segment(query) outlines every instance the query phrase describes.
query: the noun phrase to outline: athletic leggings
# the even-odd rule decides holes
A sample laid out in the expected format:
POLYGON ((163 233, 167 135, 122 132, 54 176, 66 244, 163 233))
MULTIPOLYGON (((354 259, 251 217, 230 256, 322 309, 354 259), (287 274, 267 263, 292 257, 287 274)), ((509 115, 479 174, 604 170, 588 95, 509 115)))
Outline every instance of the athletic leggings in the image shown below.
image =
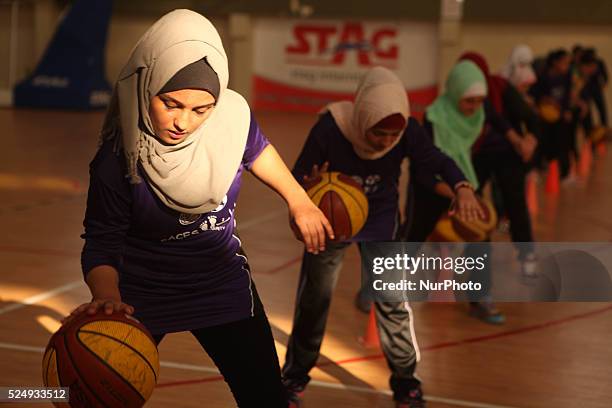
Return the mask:
POLYGON ((543 123, 543 135, 540 144, 538 148, 536 161, 540 162, 540 167, 543 163, 543 159, 550 160, 556 159, 559 163, 560 176, 563 180, 570 174, 571 164, 571 158, 577 159, 576 133, 577 127, 577 121, 573 119, 570 123, 562 120, 552 124, 548 123, 543 123))
MULTIPOLYGON (((270 326, 263 309, 252 317, 242 320, 222 325, 193 330, 191 332, 214 362, 223 376, 240 408, 286 408, 288 404, 285 390, 282 385, 279 362, 270 326)), ((164 335, 153 335, 157 345, 161 341, 164 335)))
POLYGON ((510 222, 510 230, 512 241, 516 243, 522 243, 516 245, 519 260, 525 260, 534 250, 531 217, 528 210, 525 191, 526 166, 515 152, 482 152, 473 156, 472 160, 480 185, 484 186, 494 176, 503 203, 503 207, 510 222))

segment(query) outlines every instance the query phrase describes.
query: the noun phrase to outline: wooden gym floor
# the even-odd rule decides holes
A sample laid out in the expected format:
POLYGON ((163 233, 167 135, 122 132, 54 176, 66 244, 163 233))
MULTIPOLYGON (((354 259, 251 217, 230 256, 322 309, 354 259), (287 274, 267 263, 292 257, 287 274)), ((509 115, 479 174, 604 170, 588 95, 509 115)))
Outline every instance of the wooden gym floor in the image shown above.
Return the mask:
MULTIPOLYGON (((82 242, 80 238, 88 180, 88 164, 95 152, 102 113, 78 113, 18 110, 0 110, 4 141, 0 157, 0 346, 0 386, 41 386, 41 353, 61 317, 90 296, 82 280, 79 259, 82 242)), ((461 304, 413 304, 421 360, 418 371, 431 407, 609 407, 612 403, 612 347, 612 305, 599 303, 501 304, 508 320, 504 326, 492 327, 467 316, 461 304)), ((364 349, 358 342, 368 319, 353 307, 353 297, 359 285, 359 260, 353 247, 348 253, 335 296, 320 361, 304 399, 304 407, 394 407, 388 392, 388 371, 379 349, 364 349)), ((273 326, 279 356, 283 362, 292 315, 302 246, 290 235, 284 201, 247 174, 240 200, 238 224, 259 290, 273 326)), ((563 188, 557 201, 540 195, 540 215, 535 224, 536 239, 550 241, 612 241, 612 159, 604 157, 596 159, 589 179, 563 188)), ((189 334, 169 335, 160 346, 162 369, 159 385, 146 407, 206 407, 230 407, 234 404, 228 389, 203 351, 189 334)), ((259 123, 288 164, 292 164, 314 119, 313 115, 258 112, 259 123)))

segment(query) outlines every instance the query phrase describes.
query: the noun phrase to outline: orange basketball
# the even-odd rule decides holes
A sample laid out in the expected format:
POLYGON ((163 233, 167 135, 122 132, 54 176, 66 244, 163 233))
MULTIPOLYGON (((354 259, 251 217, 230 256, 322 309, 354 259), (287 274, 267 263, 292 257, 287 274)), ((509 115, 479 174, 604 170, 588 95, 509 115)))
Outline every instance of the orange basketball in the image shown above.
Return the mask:
POLYGON ((596 144, 600 142, 606 138, 609 132, 609 129, 605 127, 601 126, 595 126, 591 131, 589 135, 589 137, 593 144, 596 144))
POLYGON ((550 123, 554 123, 559 120, 561 116, 561 112, 559 106, 551 102, 544 102, 539 105, 538 109, 540 116, 544 121, 550 123))
POLYGON ((464 238, 458 235, 453 226, 451 219, 447 215, 443 215, 439 220, 428 238, 429 241, 434 242, 463 242, 464 238))
POLYGON ((334 241, 344 241, 356 235, 364 225, 368 216, 368 202, 362 187, 354 180, 349 176, 336 172, 324 172, 314 180, 309 181, 304 187, 312 201, 320 208, 331 224, 334 231, 335 237, 334 241))
POLYGON ((159 373, 159 364, 157 348, 153 339, 144 326, 135 319, 119 312, 109 315, 99 312, 94 315, 81 314, 62 327, 51 337, 43 358, 43 381, 46 387, 69 387, 69 403, 53 403, 58 407, 82 408, 87 407, 120 407, 127 408, 143 406, 151 395, 156 384, 159 373))

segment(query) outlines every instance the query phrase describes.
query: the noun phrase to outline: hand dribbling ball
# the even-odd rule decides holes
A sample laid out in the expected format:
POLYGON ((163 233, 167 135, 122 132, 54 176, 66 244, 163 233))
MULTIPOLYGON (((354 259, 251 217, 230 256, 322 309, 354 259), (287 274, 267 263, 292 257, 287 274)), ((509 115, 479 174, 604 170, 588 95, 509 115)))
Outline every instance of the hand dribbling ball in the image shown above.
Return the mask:
POLYGON ((100 311, 93 315, 82 313, 64 325, 51 337, 43 358, 43 381, 46 387, 69 387, 69 403, 53 403, 58 407, 110 407, 123 408, 141 407, 151 396, 159 375, 159 363, 157 347, 152 337, 143 325, 134 318, 122 312, 116 312, 110 315, 100 311))

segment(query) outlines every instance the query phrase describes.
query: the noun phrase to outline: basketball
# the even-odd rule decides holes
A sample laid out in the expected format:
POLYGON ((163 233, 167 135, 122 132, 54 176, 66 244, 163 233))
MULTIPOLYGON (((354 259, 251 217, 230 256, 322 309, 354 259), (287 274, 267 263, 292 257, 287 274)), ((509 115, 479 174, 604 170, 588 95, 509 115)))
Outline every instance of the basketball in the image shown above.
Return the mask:
POLYGON ((334 231, 335 237, 334 241, 344 241, 356 235, 364 225, 368 216, 368 202, 362 187, 354 180, 349 176, 336 172, 325 172, 320 174, 317 178, 308 182, 304 187, 312 201, 320 208, 329 221, 334 231))
POLYGON ((611 131, 607 128, 603 126, 595 126, 591 131, 589 135, 589 137, 593 144, 596 144, 602 141, 607 137, 610 132, 611 131))
POLYGON ((159 364, 157 348, 153 339, 144 326, 135 319, 121 312, 116 312, 108 316, 101 311, 93 315, 81 314, 62 327, 51 337, 43 357, 43 381, 46 387, 69 387, 69 405, 65 403, 54 403, 58 407, 141 407, 150 397, 156 384, 159 373, 159 364))
POLYGON ((560 119, 561 115, 560 108, 556 105, 549 102, 545 102, 539 105, 539 112, 541 117, 545 122, 550 123, 555 123, 560 119))
POLYGON ((443 215, 438 221, 432 232, 428 237, 428 241, 435 242, 461 242, 465 240, 462 237, 458 235, 454 228, 450 218, 446 215, 443 215))
POLYGON ((467 221, 459 217, 457 213, 451 216, 451 220, 453 228, 458 235, 462 237, 465 242, 474 242, 483 241, 487 236, 495 227, 497 224, 497 214, 492 204, 487 200, 477 197, 477 199, 484 214, 484 218, 478 218, 472 221, 467 221))

